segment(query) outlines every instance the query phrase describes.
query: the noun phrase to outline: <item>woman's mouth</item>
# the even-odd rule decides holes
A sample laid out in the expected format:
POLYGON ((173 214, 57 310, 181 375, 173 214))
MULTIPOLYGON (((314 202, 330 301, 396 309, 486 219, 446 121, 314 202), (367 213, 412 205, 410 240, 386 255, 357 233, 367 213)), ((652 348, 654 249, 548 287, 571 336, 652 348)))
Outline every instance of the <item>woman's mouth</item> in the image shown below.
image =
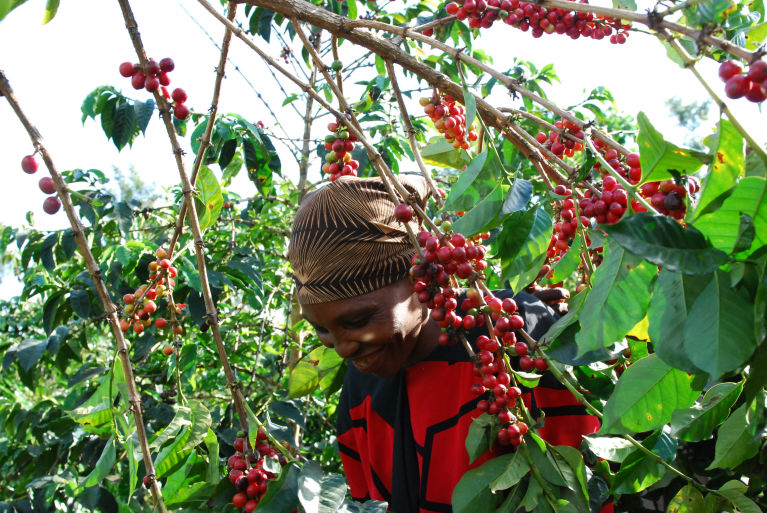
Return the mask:
POLYGON ((375 368, 383 351, 383 346, 362 356, 351 359, 353 364, 361 373, 371 373, 375 368))

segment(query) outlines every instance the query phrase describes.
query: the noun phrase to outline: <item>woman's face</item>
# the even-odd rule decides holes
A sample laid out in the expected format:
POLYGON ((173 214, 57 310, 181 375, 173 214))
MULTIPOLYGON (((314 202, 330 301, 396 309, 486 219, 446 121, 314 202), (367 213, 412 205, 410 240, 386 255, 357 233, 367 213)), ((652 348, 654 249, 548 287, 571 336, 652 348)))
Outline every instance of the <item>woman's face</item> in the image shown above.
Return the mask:
POLYGON ((341 357, 349 360, 359 371, 382 377, 394 376, 400 368, 418 362, 429 354, 437 344, 440 329, 435 322, 429 319, 428 310, 417 299, 408 280, 402 280, 396 283, 357 297, 318 304, 302 305, 304 317, 314 326, 323 345, 334 348, 341 357))

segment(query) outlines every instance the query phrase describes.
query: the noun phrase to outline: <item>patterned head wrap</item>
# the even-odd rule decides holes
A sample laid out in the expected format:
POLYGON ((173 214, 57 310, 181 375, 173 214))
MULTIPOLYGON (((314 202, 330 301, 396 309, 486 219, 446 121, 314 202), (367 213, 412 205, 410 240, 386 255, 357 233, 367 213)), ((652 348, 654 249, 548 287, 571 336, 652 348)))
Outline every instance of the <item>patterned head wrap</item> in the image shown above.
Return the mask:
MULTIPOLYGON (((395 219, 393 213, 395 208, 380 178, 344 177, 306 196, 297 212, 290 238, 288 257, 293 267, 300 302, 304 304, 316 304, 358 296, 389 285, 406 277, 414 250, 403 224, 395 219)), ((426 181, 418 175, 399 175, 400 181, 421 206, 425 205, 429 192, 426 181)), ((416 221, 410 221, 411 226, 417 231, 418 227, 416 221)))

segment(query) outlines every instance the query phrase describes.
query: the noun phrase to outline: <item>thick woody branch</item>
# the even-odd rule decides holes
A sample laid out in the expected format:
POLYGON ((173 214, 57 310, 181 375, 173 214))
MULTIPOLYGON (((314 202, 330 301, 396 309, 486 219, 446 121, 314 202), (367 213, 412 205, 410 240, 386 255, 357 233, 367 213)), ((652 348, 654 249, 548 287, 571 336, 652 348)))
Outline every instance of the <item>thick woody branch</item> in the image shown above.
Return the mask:
POLYGON ((0 91, 6 98, 29 135, 36 150, 42 158, 54 182, 55 188, 71 227, 77 245, 105 312, 106 319, 110 326, 126 380, 129 395, 126 399, 133 414, 147 475, 151 483, 150 491, 156 506, 161 512, 167 512, 159 487, 154 478, 155 471, 147 438, 141 408, 141 400, 136 386, 127 346, 119 322, 116 306, 112 300, 101 275, 101 270, 93 255, 85 237, 82 223, 74 208, 66 183, 56 168, 52 158, 43 144, 41 135, 23 112, 4 73, 0 69, 0 91))

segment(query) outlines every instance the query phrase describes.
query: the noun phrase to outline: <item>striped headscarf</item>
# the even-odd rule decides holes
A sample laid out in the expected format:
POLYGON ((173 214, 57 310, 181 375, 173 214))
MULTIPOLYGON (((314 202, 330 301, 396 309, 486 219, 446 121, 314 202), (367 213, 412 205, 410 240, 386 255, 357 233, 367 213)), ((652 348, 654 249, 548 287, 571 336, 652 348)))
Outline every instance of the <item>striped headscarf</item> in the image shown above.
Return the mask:
MULTIPOLYGON (((303 200, 297 213, 291 233, 288 257, 294 269, 294 278, 297 285, 299 300, 302 304, 316 304, 358 296, 389 285, 406 277, 410 266, 410 258, 415 251, 403 224, 394 218, 393 212, 395 208, 380 178, 344 177, 307 195, 303 200)), ((421 206, 425 206, 429 191, 426 181, 418 175, 400 175, 399 180, 421 206)), ((410 223, 417 233, 418 227, 415 218, 410 223)))

